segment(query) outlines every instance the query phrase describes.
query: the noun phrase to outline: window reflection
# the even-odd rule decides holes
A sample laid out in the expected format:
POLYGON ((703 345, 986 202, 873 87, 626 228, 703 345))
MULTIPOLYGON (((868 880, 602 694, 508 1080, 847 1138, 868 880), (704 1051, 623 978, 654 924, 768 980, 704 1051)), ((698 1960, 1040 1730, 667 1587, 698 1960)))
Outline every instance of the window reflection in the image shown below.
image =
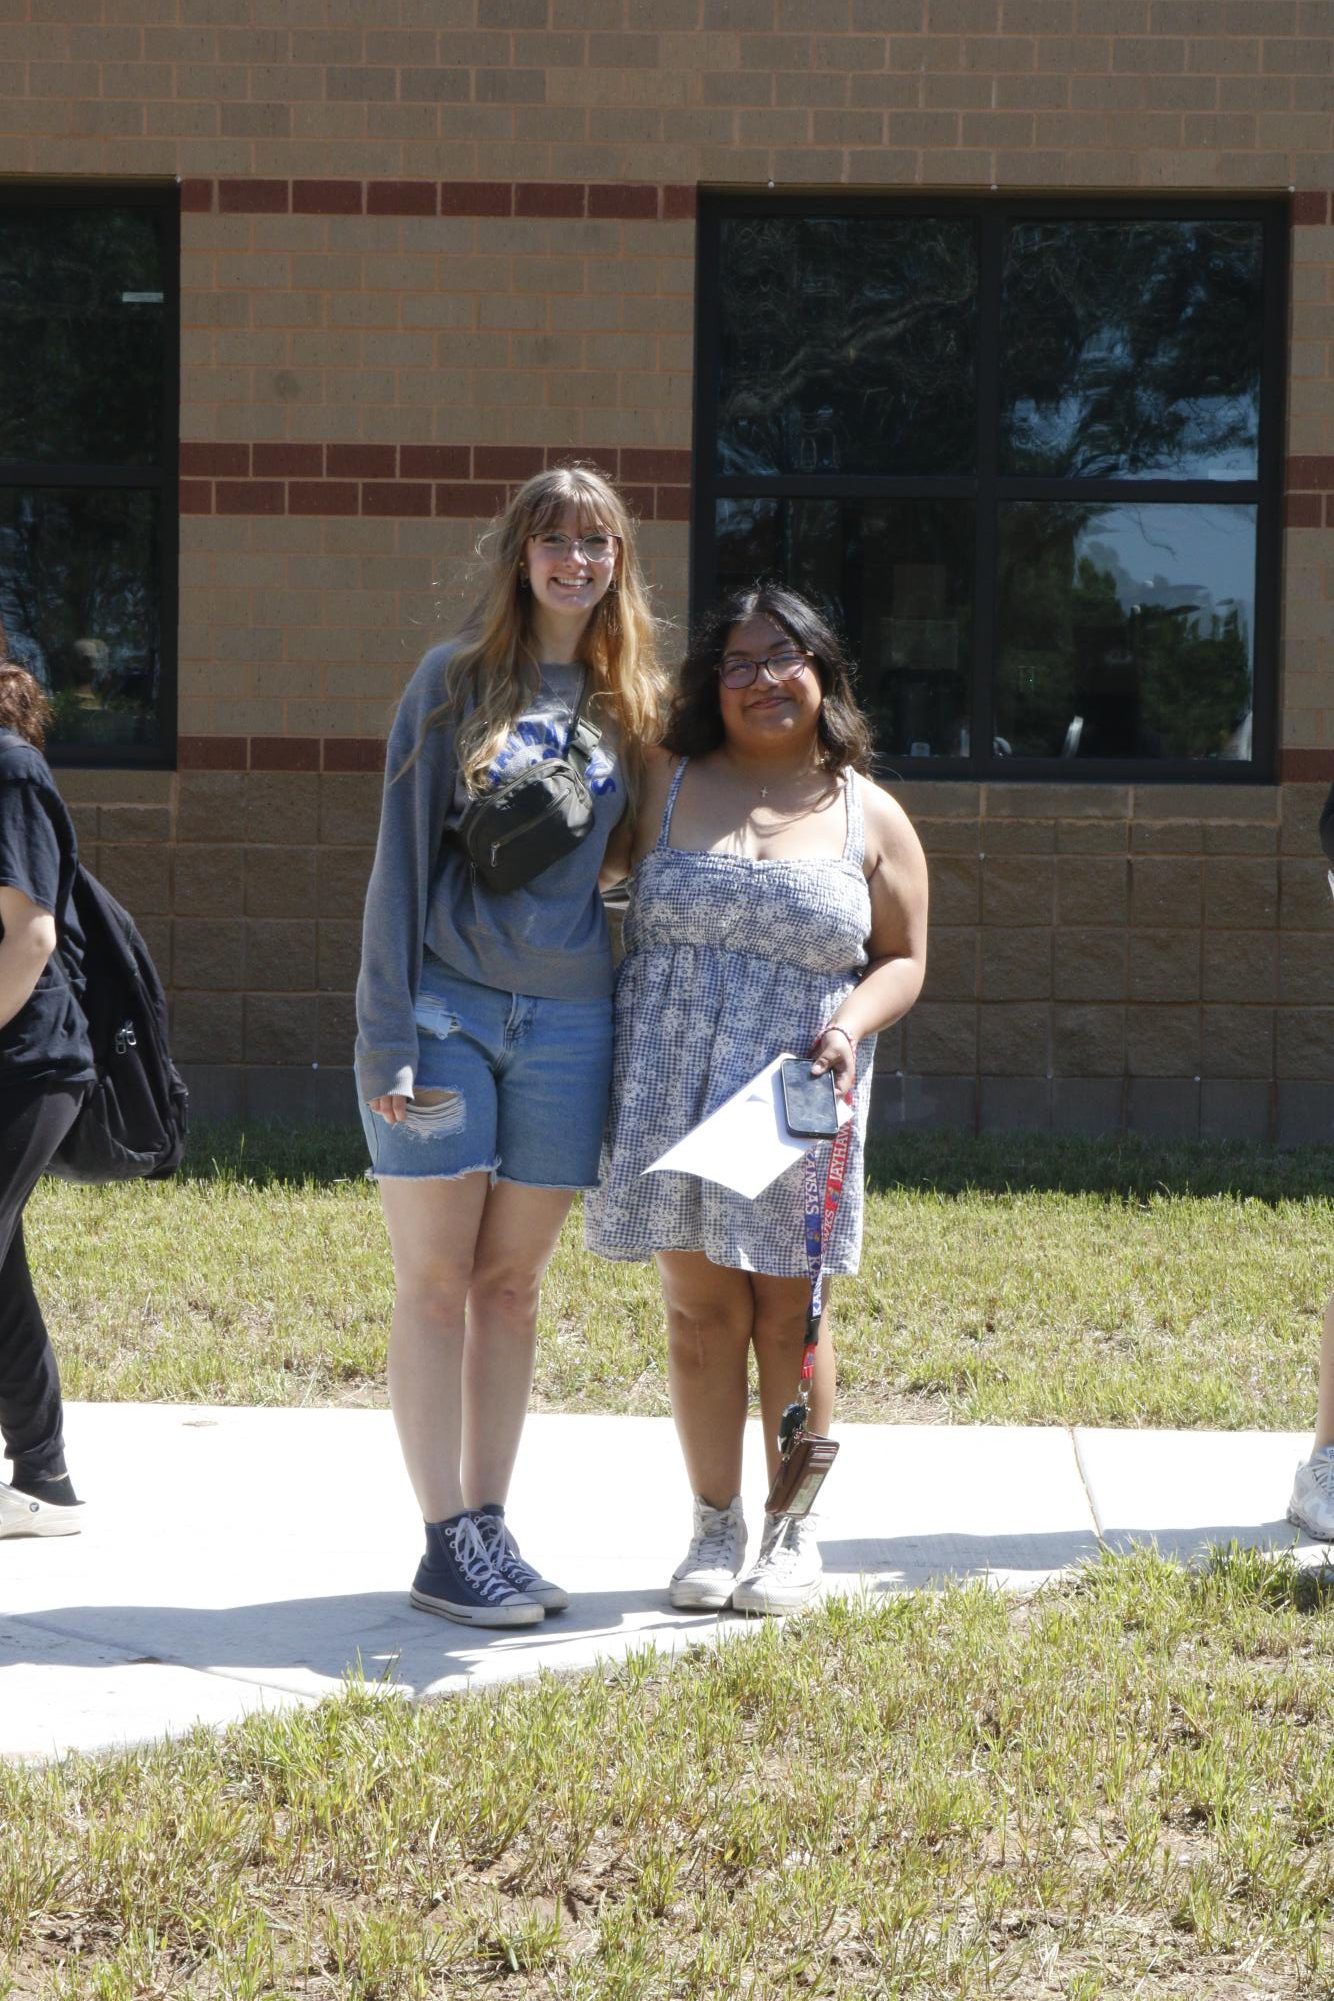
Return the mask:
POLYGON ((997 748, 1017 756, 1245 759, 1251 754, 1256 509, 1248 506, 1023 502, 1000 509, 999 666, 996 700, 997 748))
POLYGON ((156 582, 159 566, 157 497, 146 491, 37 489, 0 489, 0 616, 15 660, 36 676, 53 704, 53 740, 70 747, 151 745, 157 741, 156 705, 159 679, 159 645, 156 582))
POLYGON ((1235 221, 1108 221, 1089 219, 1020 222, 1006 230, 1002 307, 1001 467, 1004 472, 1080 477, 1254 478, 1256 474, 1262 321, 1262 225, 1235 221))
POLYGON ((157 233, 147 215, 117 208, 5 210, 0 204, 0 459, 48 464, 102 463, 149 464, 159 455, 164 356, 163 279, 157 233))
POLYGON ((881 752, 894 761, 964 756, 969 752, 967 664, 970 652, 974 509, 966 501, 786 500, 763 498, 720 501, 717 514, 718 580, 723 589, 765 577, 782 578, 824 609, 846 636, 860 671, 860 690, 881 752))
POLYGON ((727 219, 721 224, 719 316, 720 366, 716 467, 726 474, 969 471, 975 460, 974 368, 977 265, 974 224, 964 219, 765 216, 727 219))

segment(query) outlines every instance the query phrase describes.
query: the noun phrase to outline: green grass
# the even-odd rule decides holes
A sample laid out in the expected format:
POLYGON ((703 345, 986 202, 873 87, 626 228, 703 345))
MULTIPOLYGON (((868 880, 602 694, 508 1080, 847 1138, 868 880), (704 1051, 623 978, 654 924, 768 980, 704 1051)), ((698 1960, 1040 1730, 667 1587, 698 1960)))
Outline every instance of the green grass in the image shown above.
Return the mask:
MULTIPOLYGON (((1303 1429, 1312 1420, 1319 1314, 1334 1281, 1334 1150, 1282 1155, 1255 1149, 1042 1140, 968 1141, 934 1135, 908 1137, 873 1151, 863 1271, 836 1295, 841 1417, 1303 1429)), ((393 1294, 387 1244, 357 1132, 212 1129, 195 1137, 186 1169, 174 1182, 97 1190, 45 1182, 28 1210, 31 1253, 71 1396, 270 1404, 382 1402, 384 1339, 393 1294)), ((567 1227, 544 1290, 535 1407, 661 1413, 667 1409, 661 1305, 651 1266, 609 1265, 582 1252, 577 1211, 567 1227)))
POLYGON ((1026 1603, 978 1588, 825 1609, 668 1665, 649 1652, 601 1675, 517 1686, 416 1709, 361 1691, 347 1699, 139 1754, 0 1775, 0 1995, 126 2001, 139 1996, 376 2001, 480 1995, 503 2001, 806 2001, 806 1997, 977 1997, 1215 2001, 1334 1996, 1334 1607, 1328 1581, 1235 1549, 1193 1574, 1151 1553, 1109 1560, 1026 1603))

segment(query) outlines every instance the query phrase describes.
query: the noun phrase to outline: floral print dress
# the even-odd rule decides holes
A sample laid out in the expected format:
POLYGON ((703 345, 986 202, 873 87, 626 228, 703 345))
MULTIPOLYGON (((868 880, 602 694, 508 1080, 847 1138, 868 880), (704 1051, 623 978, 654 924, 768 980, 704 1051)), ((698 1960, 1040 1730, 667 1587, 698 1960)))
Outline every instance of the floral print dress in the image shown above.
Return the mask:
MULTIPOLYGON (((872 910, 864 869, 864 820, 857 775, 845 773, 847 833, 841 857, 767 860, 669 846, 671 819, 687 759, 675 770, 657 843, 635 869, 624 933, 626 954, 618 975, 612 1103, 598 1189, 585 1200, 588 1247, 612 1259, 643 1259, 660 1250, 697 1251, 721 1266, 781 1277, 804 1277, 804 1180, 799 1161, 753 1200, 689 1174, 642 1171, 784 1050, 802 1054, 854 986, 866 964, 872 910)), ((858 1270, 862 1232, 862 1159, 872 1080, 874 1037, 859 1044, 853 1142, 826 1272, 844 1275, 858 1270)))

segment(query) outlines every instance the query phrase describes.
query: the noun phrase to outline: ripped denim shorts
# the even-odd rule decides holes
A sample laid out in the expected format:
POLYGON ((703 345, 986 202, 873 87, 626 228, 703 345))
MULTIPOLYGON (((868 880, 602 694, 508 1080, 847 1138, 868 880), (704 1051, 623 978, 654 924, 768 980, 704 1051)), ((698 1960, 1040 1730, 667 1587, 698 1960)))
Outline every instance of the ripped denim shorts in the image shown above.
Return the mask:
POLYGON ((608 1100, 612 1049, 612 998, 578 1001, 548 999, 489 988, 456 975, 427 953, 416 1006, 419 1054, 416 1088, 423 1094, 444 1093, 436 1101, 408 1106, 407 1122, 391 1126, 363 1103, 360 1107, 374 1178, 454 1179, 475 1172, 537 1188, 595 1187, 608 1100))

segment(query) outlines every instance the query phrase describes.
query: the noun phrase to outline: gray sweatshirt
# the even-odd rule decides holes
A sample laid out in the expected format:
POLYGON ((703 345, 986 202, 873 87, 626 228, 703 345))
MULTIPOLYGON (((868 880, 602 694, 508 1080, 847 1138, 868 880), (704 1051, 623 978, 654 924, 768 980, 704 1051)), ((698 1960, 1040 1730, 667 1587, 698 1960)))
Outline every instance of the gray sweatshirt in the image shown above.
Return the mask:
MULTIPOLYGON (((464 853, 445 835, 458 824, 469 800, 458 767, 453 726, 432 728, 419 758, 403 772, 427 714, 444 699, 444 671, 452 649, 444 644, 427 652, 404 692, 389 739, 379 835, 365 907, 357 1005, 356 1075, 363 1102, 388 1093, 411 1094, 419 1057, 415 1007, 424 948, 458 974, 489 987, 548 998, 589 1000, 611 992, 612 970, 608 926, 596 883, 608 840, 627 803, 613 730, 597 708, 592 712, 604 735, 586 773, 595 813, 594 829, 577 848, 516 892, 494 894, 475 878, 464 853)), ((540 682, 485 777, 492 787, 531 764, 563 754, 581 681, 579 666, 551 665, 540 669, 540 682)))

